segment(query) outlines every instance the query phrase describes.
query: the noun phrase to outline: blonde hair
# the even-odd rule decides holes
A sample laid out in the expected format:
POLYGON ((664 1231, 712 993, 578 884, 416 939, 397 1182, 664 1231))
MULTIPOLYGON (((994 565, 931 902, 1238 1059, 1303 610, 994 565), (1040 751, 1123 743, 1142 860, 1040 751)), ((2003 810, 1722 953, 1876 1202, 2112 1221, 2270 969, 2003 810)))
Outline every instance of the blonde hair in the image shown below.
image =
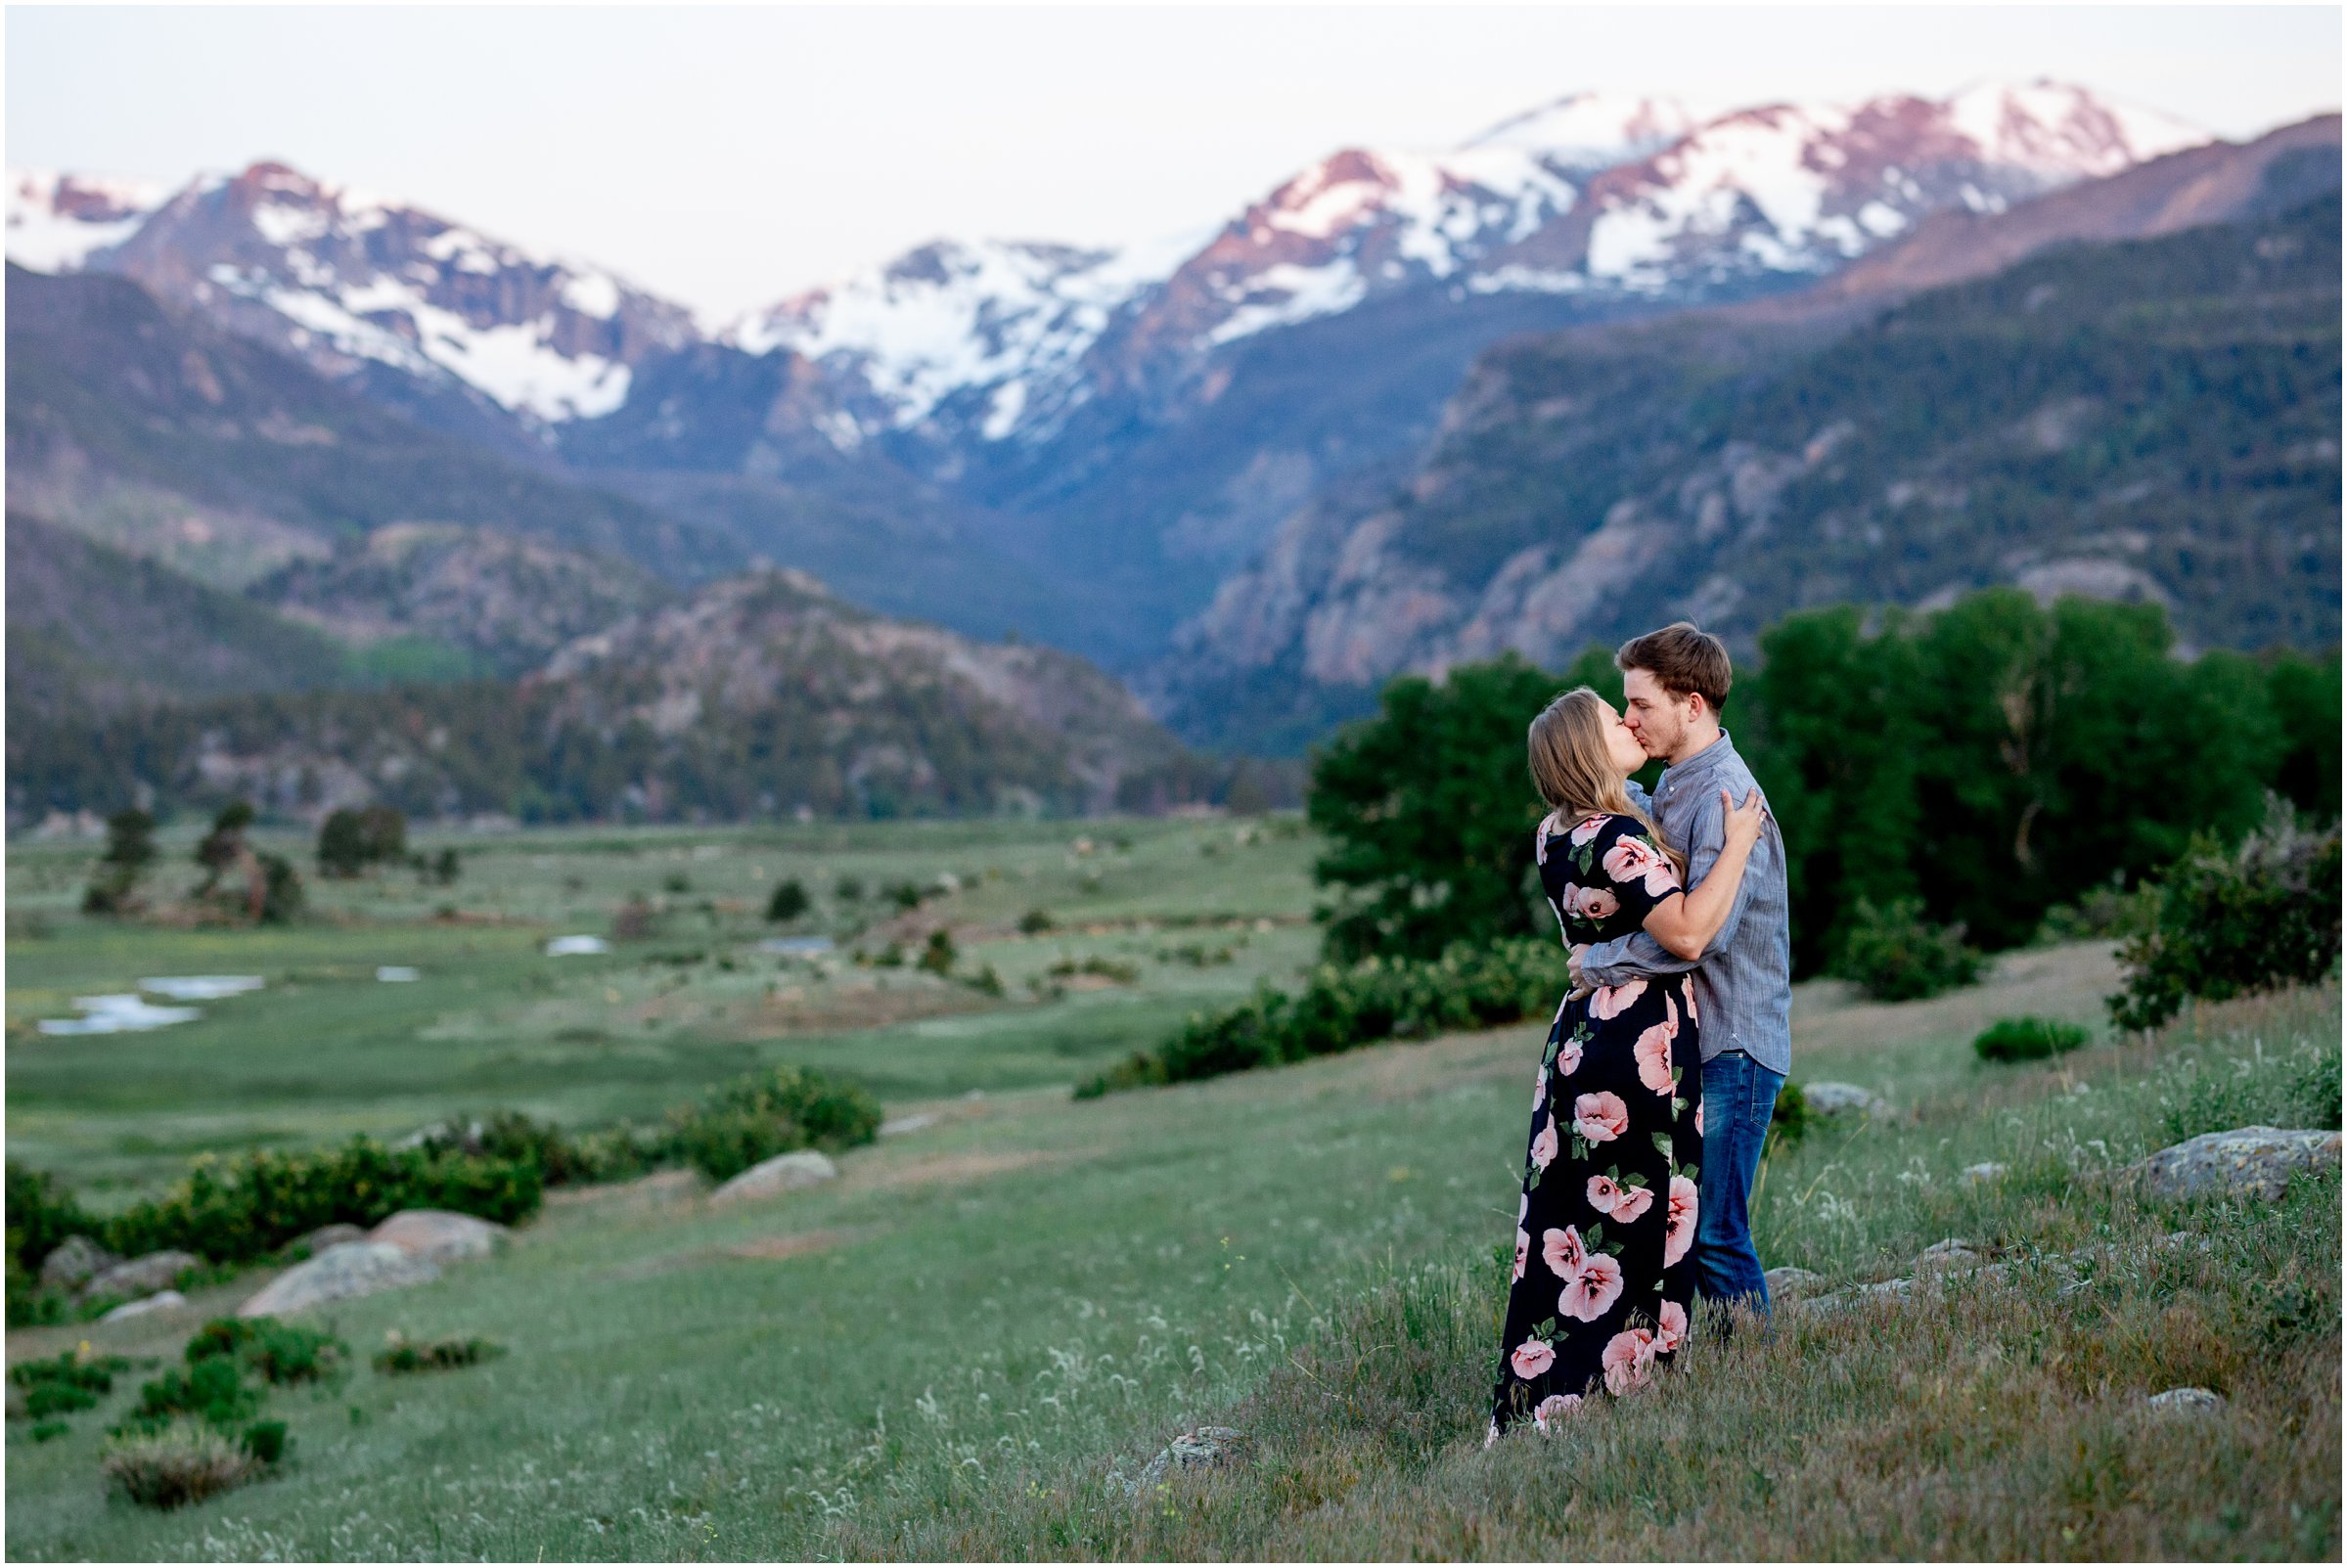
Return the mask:
POLYGON ((1567 822, 1600 813, 1629 816, 1640 822, 1684 877, 1686 859, 1665 842, 1647 814, 1633 804, 1611 757, 1605 730, 1611 716, 1607 703, 1586 685, 1557 695, 1529 723, 1527 734, 1527 755, 1532 782, 1543 800, 1567 822))

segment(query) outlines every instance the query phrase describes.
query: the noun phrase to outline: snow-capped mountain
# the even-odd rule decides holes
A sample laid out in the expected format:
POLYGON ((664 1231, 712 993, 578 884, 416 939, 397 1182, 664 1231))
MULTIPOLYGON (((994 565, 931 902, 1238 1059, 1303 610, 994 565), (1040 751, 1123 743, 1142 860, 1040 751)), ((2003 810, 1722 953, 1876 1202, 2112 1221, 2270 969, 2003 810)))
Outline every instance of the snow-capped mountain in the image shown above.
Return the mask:
POLYGON ((104 249, 124 241, 170 193, 160 181, 26 169, 9 170, 4 239, 7 258, 31 270, 50 273, 77 270, 92 252, 104 249))
POLYGON ((625 401, 633 366, 650 353, 684 345, 698 337, 689 312, 592 265, 540 256, 414 207, 264 161, 232 176, 204 175, 139 215, 128 192, 117 200, 112 225, 71 179, 50 185, 49 211, 70 213, 78 227, 61 240, 63 217, 37 222, 42 188, 31 177, 12 177, 10 257, 44 271, 82 266, 128 275, 167 300, 200 309, 246 335, 289 350, 334 377, 383 365, 425 382, 470 387, 529 427, 609 413, 625 401))
POLYGON ((1981 85, 1941 101, 1894 94, 1856 105, 1781 105, 1711 114, 1669 97, 1578 94, 1503 121, 1454 148, 1429 153, 1347 148, 1299 172, 1188 249, 1176 243, 1117 253, 1031 244, 931 245, 840 286, 756 312, 727 335, 747 351, 788 346, 826 367, 854 428, 845 439, 944 420, 946 439, 1042 441, 1060 432, 1068 412, 1106 390, 1158 388, 1194 378, 1217 351, 1275 330, 1342 314, 1374 299, 1415 291, 1450 300, 1515 292, 1628 298, 1696 297, 1800 280, 1831 270, 1946 206, 1990 210, 2209 139, 2208 133, 2158 112, 2109 103, 2077 86, 2040 82, 1981 85))

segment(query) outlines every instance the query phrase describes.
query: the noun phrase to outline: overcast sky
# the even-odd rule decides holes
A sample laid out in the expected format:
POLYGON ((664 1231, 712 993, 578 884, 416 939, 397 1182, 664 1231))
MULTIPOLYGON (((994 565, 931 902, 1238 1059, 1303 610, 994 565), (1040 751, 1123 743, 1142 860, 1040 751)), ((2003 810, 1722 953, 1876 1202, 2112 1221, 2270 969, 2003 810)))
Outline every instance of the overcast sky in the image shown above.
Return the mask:
POLYGON ((1939 95, 1979 79, 2057 76, 2242 137, 2339 104, 2341 18, 2335 6, 2078 8, 144 8, 9 6, 6 16, 7 162, 168 179, 276 157, 322 177, 392 194, 522 245, 594 259, 718 317, 785 295, 941 234, 1110 243, 1159 237, 1218 220, 1314 158, 1344 145, 1442 147, 1530 106, 1585 88, 1665 91, 1726 105, 1906 91, 1939 95))

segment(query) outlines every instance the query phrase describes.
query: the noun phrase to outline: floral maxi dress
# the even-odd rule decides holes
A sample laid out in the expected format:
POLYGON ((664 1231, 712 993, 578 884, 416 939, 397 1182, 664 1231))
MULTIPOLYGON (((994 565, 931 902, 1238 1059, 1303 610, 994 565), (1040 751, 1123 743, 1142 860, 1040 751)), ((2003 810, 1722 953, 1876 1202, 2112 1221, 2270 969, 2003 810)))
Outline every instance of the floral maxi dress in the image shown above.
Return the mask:
MULTIPOLYGON (((1637 1389, 1673 1357, 1689 1330, 1701 1147, 1696 1014, 1683 975, 1626 981, 1563 1003, 1551 1029, 1538 1075, 1488 1443, 1525 1415, 1544 1431, 1601 1388, 1615 1396, 1637 1389)), ((1597 814, 1566 827, 1553 814, 1536 829, 1536 851, 1543 886, 1569 946, 1609 941, 1639 928, 1655 904, 1682 891, 1678 872, 1635 816, 1597 814)))

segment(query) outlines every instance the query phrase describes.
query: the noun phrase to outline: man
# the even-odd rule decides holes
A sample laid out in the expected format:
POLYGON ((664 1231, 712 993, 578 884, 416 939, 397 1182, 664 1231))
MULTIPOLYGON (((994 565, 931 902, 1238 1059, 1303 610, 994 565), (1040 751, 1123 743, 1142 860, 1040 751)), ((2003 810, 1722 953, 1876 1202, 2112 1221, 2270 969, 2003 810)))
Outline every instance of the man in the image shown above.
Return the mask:
MULTIPOLYGON (((1620 984, 1635 977, 1694 970, 1689 989, 1698 1017, 1703 1161, 1695 1249, 1698 1286, 1705 1296, 1769 1311, 1767 1287, 1749 1231, 1748 1201, 1778 1093, 1790 1069, 1788 897, 1783 843, 1774 816, 1767 818, 1725 923, 1700 961, 1680 961, 1643 931, 1587 949, 1577 963, 1576 988, 1620 984)), ((1700 882, 1724 845, 1723 785, 1739 801, 1757 785, 1718 718, 1733 680, 1729 655, 1720 640, 1684 621, 1625 643, 1615 657, 1625 684, 1624 720, 1649 755, 1668 764, 1651 797, 1640 799, 1667 843, 1687 856, 1689 886, 1700 882)))

